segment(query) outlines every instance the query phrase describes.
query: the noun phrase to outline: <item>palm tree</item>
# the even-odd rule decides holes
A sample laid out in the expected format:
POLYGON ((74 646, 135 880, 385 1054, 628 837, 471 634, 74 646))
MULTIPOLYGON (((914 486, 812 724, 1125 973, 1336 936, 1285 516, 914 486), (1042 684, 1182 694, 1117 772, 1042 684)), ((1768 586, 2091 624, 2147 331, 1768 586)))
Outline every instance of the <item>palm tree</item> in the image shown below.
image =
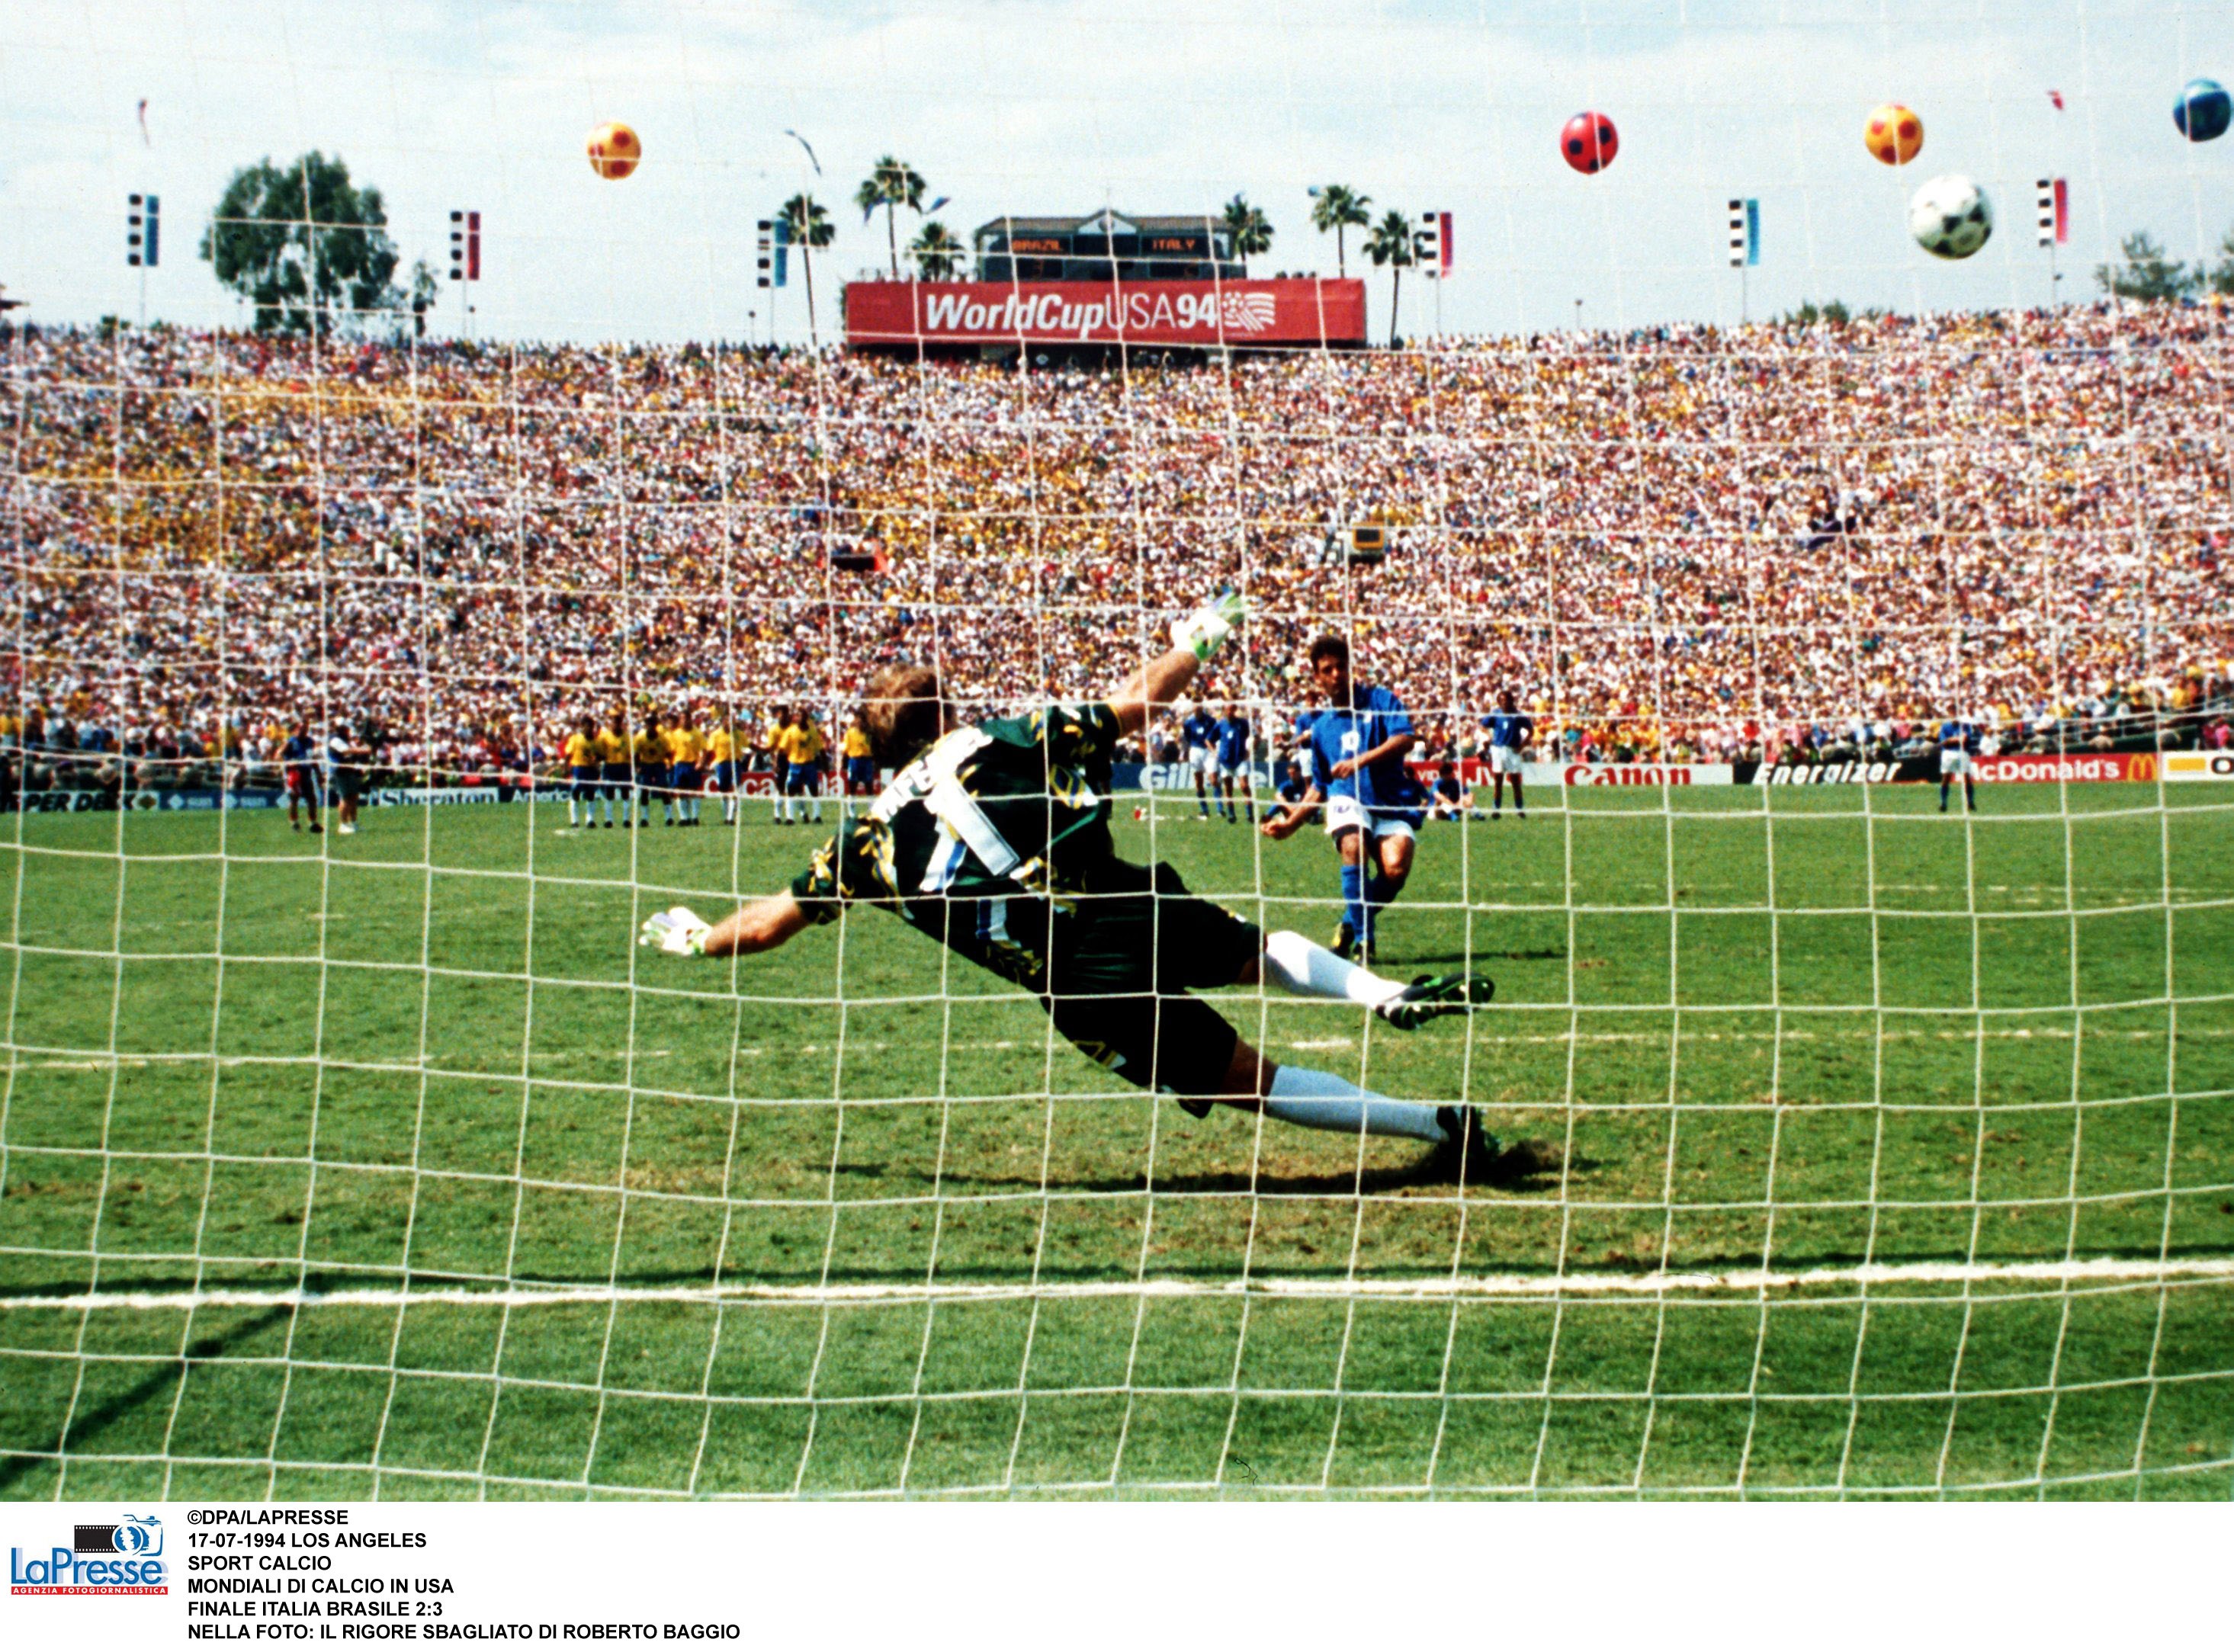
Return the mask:
POLYGON ((780 212, 787 226, 791 242, 800 248, 805 274, 810 322, 810 342, 816 337, 815 308, 812 277, 811 250, 830 245, 834 232, 825 209, 810 196, 802 193, 784 204, 780 212))
POLYGON ((1388 265, 1392 271, 1392 295, 1390 347, 1395 346, 1401 269, 1414 263, 1412 227, 1405 213, 1392 209, 1372 228, 1362 248, 1375 266, 1388 265))
POLYGON ((927 281, 943 281, 953 279, 966 251, 963 245, 942 223, 933 219, 924 225, 909 249, 922 278, 927 281))
POLYGON ((1314 227, 1323 233, 1331 229, 1337 236, 1338 277, 1346 278, 1344 233, 1345 226, 1366 227, 1371 220, 1367 210, 1372 199, 1341 184, 1331 184, 1316 188, 1310 218, 1314 227))
POLYGON ((853 199, 866 217, 880 206, 885 210, 893 279, 899 278, 894 214, 897 205, 906 205, 920 212, 925 185, 924 180, 906 162, 888 154, 876 161, 870 176, 860 184, 853 199))
POLYGON ((1248 204, 1244 194, 1238 193, 1224 208, 1221 222, 1230 234, 1235 255, 1243 261, 1244 276, 1247 258, 1270 251, 1274 232, 1262 210, 1248 204))

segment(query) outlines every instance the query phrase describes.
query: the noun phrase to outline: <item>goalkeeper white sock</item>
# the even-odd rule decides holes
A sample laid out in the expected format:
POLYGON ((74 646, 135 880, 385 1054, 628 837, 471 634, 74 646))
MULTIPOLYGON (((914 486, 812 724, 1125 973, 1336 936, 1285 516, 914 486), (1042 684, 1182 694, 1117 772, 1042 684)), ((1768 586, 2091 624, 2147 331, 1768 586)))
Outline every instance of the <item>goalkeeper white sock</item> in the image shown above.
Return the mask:
POLYGON ((1360 1088, 1331 1074, 1284 1065, 1277 1068, 1262 1109, 1268 1117, 1315 1130, 1402 1137, 1438 1144, 1447 1139, 1433 1106, 1398 1101, 1360 1088))
POLYGON ((1305 997, 1347 1001, 1368 1007, 1388 1002, 1402 993, 1402 984, 1352 963, 1295 931, 1281 930, 1267 936, 1264 947, 1264 970, 1271 983, 1287 993, 1305 997))

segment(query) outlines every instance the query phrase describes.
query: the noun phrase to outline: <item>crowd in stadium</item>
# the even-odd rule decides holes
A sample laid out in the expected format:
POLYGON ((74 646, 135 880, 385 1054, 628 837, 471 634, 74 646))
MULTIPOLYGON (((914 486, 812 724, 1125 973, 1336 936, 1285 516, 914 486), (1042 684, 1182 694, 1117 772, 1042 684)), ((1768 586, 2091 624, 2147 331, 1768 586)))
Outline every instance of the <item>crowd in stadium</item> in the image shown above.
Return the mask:
POLYGON ((1255 621, 1205 697, 1247 702, 1276 722, 1306 698, 1302 646, 1328 629, 1355 637, 1361 674, 1401 694, 1438 749, 1465 747, 1499 689, 1516 689, 1545 746, 1566 757, 1712 757, 1887 751, 1937 717, 1978 716, 2007 749, 2101 743, 2140 721, 2181 743, 2224 743, 2234 636, 2226 323, 2220 306, 2128 305, 1723 330, 1685 326, 1146 365, 925 361, 761 349, 337 343, 179 330, 14 330, 1 357, 16 441, 10 477, 7 740, 78 767, 271 758, 299 724, 405 772, 551 767, 579 717, 684 712, 754 747, 775 706, 812 703, 834 731, 867 670, 895 658, 937 659, 963 695, 999 706, 1107 685, 1207 591, 1241 584, 1255 621), (1385 561, 1349 556, 1342 530, 1373 519, 1392 529, 1385 561))

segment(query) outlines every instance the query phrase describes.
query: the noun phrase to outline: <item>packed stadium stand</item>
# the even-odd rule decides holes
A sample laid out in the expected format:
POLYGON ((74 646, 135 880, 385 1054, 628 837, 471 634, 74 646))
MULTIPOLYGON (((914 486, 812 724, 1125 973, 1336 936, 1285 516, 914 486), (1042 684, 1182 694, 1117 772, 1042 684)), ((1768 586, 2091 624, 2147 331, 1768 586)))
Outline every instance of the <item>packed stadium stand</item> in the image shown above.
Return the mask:
POLYGON ((1094 371, 733 348, 316 342, 174 330, 16 330, 0 375, 17 445, 7 521, 9 733, 28 745, 171 759, 259 750, 293 722, 369 725, 388 764, 442 772, 534 759, 576 715, 640 700, 751 722, 794 697, 841 703, 879 661, 936 656, 963 689, 995 702, 1100 685, 1205 591, 1242 582, 1260 622, 1211 695, 1295 702, 1300 645, 1329 626, 1355 633, 1366 669, 1463 739, 1499 688, 1515 685, 1559 753, 1717 757, 1896 746, 1927 718, 1979 715, 2009 748, 2106 741, 2140 726, 2178 745, 2227 740, 2230 361, 2222 307, 2130 306, 1426 343, 1400 351, 1264 353, 1219 364, 1094 371), (1396 524, 1393 553, 1371 569, 1328 558, 1329 530, 1370 518, 1396 524))

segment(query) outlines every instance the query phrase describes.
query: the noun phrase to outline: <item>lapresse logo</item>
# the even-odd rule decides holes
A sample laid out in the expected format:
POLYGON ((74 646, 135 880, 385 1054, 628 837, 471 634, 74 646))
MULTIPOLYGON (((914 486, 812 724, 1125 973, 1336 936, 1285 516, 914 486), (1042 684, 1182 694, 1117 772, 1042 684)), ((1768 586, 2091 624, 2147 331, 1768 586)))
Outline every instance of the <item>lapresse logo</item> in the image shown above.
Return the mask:
POLYGON ((162 1525, 159 1518, 126 1515, 112 1524, 82 1524, 73 1526, 70 1544, 29 1552, 18 1548, 10 1549, 10 1577, 11 1595, 165 1595, 169 1592, 162 1525))

